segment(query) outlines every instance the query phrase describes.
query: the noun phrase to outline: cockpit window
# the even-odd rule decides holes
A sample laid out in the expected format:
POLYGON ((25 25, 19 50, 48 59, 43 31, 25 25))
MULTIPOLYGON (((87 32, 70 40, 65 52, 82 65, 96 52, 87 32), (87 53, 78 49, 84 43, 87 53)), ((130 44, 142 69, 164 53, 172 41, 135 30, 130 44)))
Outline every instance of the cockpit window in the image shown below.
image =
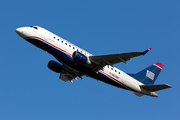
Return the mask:
POLYGON ((38 28, 34 26, 33 28, 35 29, 39 29, 38 28))
POLYGON ((38 29, 38 27, 34 26, 28 26, 35 29, 38 29))

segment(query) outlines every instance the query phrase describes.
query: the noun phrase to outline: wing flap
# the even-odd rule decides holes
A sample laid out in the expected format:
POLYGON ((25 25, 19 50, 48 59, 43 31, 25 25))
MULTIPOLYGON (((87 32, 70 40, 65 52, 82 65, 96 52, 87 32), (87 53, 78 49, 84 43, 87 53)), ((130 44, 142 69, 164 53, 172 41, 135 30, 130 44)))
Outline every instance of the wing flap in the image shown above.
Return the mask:
POLYGON ((171 88, 171 86, 166 84, 160 84, 156 85, 140 85, 141 88, 146 90, 148 91, 155 92, 153 91, 158 91, 164 89, 171 88))
POLYGON ((76 76, 77 77, 78 77, 82 79, 82 76, 85 74, 79 73, 77 72, 65 65, 62 66, 63 69, 59 77, 59 79, 60 79, 66 82, 69 81, 73 83, 72 79, 73 81, 73 79, 77 80, 76 76))
POLYGON ((68 81, 72 82, 72 79, 75 79, 77 77, 68 73, 61 73, 59 79, 60 79, 66 82, 68 81))

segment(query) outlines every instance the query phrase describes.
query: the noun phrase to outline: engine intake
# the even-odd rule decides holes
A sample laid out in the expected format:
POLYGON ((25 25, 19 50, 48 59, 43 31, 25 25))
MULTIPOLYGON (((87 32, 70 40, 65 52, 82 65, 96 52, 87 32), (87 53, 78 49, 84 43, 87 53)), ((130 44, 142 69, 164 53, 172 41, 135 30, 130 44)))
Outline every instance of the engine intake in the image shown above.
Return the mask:
POLYGON ((75 51, 72 55, 73 59, 77 62, 84 64, 87 63, 87 64, 91 64, 91 62, 88 57, 81 53, 77 51, 75 51))
POLYGON ((60 73, 62 70, 62 65, 59 63, 55 61, 51 60, 47 63, 49 64, 47 65, 49 69, 57 73, 60 73))

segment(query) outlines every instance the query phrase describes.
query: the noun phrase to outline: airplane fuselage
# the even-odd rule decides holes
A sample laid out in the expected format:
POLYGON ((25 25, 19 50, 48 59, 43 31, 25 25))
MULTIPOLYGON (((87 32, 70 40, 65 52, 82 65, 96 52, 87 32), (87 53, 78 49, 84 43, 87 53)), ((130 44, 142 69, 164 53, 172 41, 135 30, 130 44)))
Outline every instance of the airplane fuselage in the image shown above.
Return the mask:
POLYGON ((36 46, 49 53, 54 56, 57 60, 70 69, 72 69, 77 72, 76 73, 84 75, 104 82, 117 87, 132 91, 136 93, 141 93, 152 96, 156 96, 157 98, 157 94, 155 92, 151 92, 143 89, 139 86, 144 84, 137 80, 120 70, 115 67, 108 65, 105 66, 101 69, 97 71, 93 71, 91 67, 90 69, 87 64, 82 64, 75 61, 72 57, 74 52, 77 51, 85 55, 86 56, 93 56, 93 55, 82 49, 62 38, 43 28, 36 26, 32 26, 30 27, 23 27, 16 29, 16 32, 23 38, 27 41, 36 46))

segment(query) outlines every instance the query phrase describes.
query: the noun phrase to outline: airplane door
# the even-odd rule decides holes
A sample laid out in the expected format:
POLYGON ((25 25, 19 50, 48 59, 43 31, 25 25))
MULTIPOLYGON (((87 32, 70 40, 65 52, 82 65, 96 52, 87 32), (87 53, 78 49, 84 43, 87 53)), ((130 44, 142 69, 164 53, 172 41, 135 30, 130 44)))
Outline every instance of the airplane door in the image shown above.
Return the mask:
POLYGON ((46 41, 55 42, 55 40, 56 38, 54 34, 53 34, 48 31, 46 31, 45 35, 45 39, 46 41))
POLYGON ((49 32, 47 31, 45 31, 45 40, 48 41, 49 41, 49 32))
POLYGON ((125 75, 123 72, 122 83, 125 83, 126 79, 127 75, 126 77, 126 73, 125 75))
POLYGON ((54 34, 50 33, 49 34, 49 39, 50 41, 55 42, 56 36, 54 34))

